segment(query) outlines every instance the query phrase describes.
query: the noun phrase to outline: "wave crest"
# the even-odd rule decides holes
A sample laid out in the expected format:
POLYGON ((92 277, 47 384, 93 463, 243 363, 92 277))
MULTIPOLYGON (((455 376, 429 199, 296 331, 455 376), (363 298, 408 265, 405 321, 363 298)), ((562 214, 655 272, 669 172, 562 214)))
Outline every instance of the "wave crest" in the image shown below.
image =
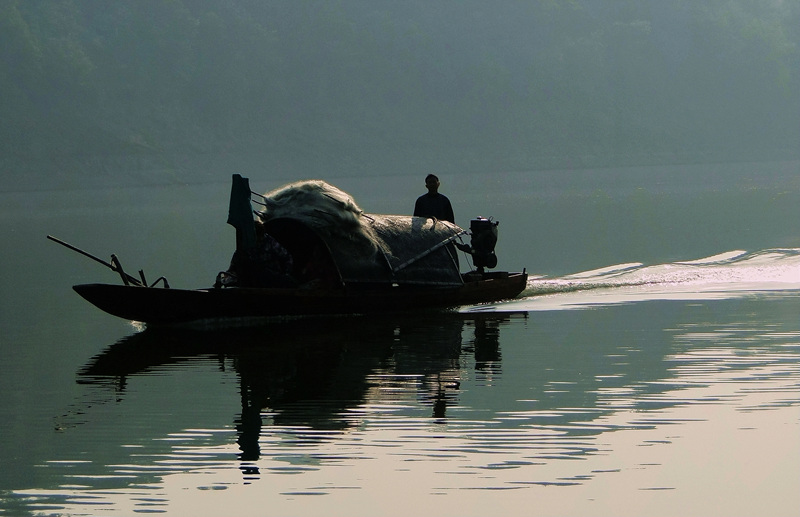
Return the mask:
POLYGON ((531 277, 526 288, 519 299, 496 306, 492 310, 549 310, 666 299, 692 300, 730 298, 756 294, 800 291, 800 248, 774 248, 753 252, 735 250, 699 259, 652 265, 637 263, 626 263, 555 278, 531 277))

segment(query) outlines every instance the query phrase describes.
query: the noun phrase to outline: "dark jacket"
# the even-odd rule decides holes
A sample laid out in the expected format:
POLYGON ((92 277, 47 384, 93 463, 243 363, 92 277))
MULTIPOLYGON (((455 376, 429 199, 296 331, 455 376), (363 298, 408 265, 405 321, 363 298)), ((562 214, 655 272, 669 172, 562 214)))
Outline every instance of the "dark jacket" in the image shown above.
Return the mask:
POLYGON ((419 197, 416 201, 413 216, 430 217, 455 223, 453 210, 450 202, 448 198, 442 194, 438 193, 434 194, 428 193, 419 197))

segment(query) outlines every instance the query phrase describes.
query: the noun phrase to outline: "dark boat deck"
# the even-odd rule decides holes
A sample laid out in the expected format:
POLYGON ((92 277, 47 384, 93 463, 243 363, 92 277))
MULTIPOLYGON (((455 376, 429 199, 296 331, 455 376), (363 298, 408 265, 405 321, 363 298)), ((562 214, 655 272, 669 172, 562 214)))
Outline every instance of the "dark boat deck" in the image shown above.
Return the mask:
POLYGON ((400 312, 428 309, 449 309, 460 306, 484 303, 513 298, 523 291, 527 282, 527 273, 490 273, 479 279, 470 279, 467 273, 465 283, 458 287, 390 286, 350 286, 326 290, 293 288, 215 288, 191 290, 103 284, 85 284, 73 286, 74 290, 93 305, 110 314, 126 319, 154 325, 166 325, 215 320, 243 321, 247 320, 322 315, 341 315, 400 312))

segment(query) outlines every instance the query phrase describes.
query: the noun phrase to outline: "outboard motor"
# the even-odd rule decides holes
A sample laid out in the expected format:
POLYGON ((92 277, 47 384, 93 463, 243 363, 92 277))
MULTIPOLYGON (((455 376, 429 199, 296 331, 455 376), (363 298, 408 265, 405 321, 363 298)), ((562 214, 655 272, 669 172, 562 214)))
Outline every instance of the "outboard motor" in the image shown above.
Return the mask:
POLYGON ((479 272, 483 272, 485 267, 492 268, 496 267, 498 260, 494 250, 498 236, 498 231, 497 227, 499 223, 480 216, 470 221, 470 226, 471 238, 469 250, 464 250, 472 255, 474 265, 479 272))

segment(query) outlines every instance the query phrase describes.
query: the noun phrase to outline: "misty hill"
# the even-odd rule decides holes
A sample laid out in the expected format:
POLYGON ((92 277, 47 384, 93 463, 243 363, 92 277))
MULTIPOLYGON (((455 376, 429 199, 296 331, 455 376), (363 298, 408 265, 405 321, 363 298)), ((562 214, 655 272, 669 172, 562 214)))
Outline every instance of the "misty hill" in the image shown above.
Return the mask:
POLYGON ((0 0, 0 168, 3 184, 23 175, 39 179, 158 170, 183 179, 206 174, 276 170, 308 177, 351 171, 358 173, 523 169, 698 161, 796 158, 800 153, 800 0, 659 1, 572 1, 490 2, 471 0, 455 2, 351 0, 312 3, 253 0, 158 0, 133 2, 0 0))

